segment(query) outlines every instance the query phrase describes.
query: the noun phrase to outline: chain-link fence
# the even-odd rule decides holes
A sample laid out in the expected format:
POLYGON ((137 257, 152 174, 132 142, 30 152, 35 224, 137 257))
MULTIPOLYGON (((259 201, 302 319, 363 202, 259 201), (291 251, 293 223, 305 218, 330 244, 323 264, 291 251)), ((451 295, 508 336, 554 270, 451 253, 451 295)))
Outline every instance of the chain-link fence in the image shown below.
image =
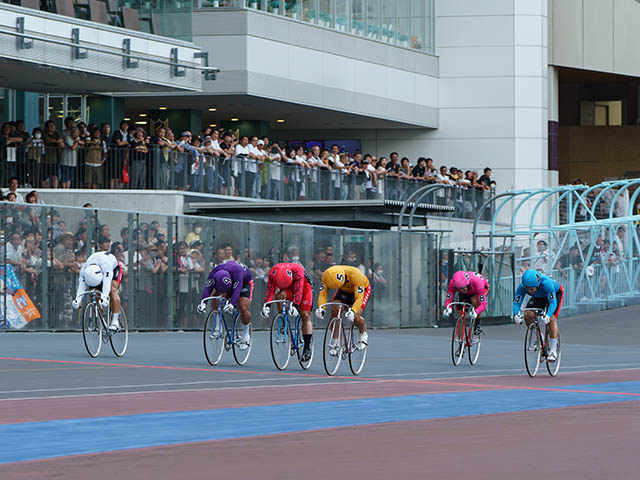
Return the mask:
POLYGON ((305 267, 314 284, 315 299, 323 270, 334 264, 349 264, 357 267, 367 275, 372 285, 372 298, 364 313, 369 325, 376 327, 401 327, 434 325, 437 317, 436 285, 437 255, 434 236, 425 233, 377 231, 228 220, 188 216, 171 216, 130 212, 1 202, 0 207, 0 327, 7 329, 40 330, 76 330, 80 328, 80 317, 71 307, 82 263, 95 250, 111 250, 122 264, 124 271, 120 295, 133 329, 172 330, 201 328, 203 319, 196 311, 206 277, 213 266, 228 260, 239 260, 251 269, 255 283, 252 310, 254 328, 267 328, 259 313, 266 291, 267 276, 271 267, 278 262, 297 262, 305 267))

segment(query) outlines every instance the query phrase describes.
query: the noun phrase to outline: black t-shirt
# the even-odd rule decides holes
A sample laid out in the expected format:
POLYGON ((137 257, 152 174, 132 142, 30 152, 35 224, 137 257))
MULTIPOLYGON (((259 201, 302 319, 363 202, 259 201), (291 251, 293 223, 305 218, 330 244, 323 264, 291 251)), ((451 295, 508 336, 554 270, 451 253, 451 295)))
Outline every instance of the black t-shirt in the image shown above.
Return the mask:
POLYGON ((490 186, 491 180, 490 176, 484 174, 478 179, 478 183, 481 184, 483 184, 487 186, 490 186))
POLYGON ((412 173, 412 175, 415 177, 421 177, 425 176, 426 171, 426 167, 421 165, 417 165, 413 168, 412 173))
POLYGON ((399 163, 395 162, 397 163, 393 164, 391 163, 387 165, 386 169, 388 172, 399 173, 400 167, 399 163))

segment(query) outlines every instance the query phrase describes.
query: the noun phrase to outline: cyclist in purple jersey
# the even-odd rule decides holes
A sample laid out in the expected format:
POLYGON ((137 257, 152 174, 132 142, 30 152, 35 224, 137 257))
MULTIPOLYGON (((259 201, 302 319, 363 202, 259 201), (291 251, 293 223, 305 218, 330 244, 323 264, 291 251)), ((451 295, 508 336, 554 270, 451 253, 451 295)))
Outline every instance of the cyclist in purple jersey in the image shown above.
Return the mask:
MULTIPOLYGON (((219 295, 226 297, 228 300, 223 312, 231 314, 236 306, 240 314, 240 318, 243 324, 243 331, 240 342, 248 346, 250 340, 251 318, 250 307, 254 285, 253 279, 250 270, 244 265, 235 261, 228 261, 213 268, 210 273, 206 281, 202 296, 203 300, 208 297, 219 295)), ((206 310, 206 303, 202 301, 198 307, 198 311, 202 313, 206 310)), ((218 307, 216 302, 214 308, 218 307)))

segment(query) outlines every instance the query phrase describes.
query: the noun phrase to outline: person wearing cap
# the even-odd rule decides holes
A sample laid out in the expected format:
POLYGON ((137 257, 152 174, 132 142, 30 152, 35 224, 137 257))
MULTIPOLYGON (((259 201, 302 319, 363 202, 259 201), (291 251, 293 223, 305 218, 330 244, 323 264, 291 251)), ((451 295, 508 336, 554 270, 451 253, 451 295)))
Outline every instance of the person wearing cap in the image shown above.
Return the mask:
MULTIPOLYGON (((254 285, 252 274, 246 266, 236 261, 228 261, 213 268, 207 278, 200 303, 197 308, 199 313, 204 313, 206 309, 206 298, 213 296, 224 296, 227 300, 223 313, 232 314, 235 307, 238 308, 243 329, 239 343, 242 350, 247 349, 251 343, 251 318, 250 307, 254 285)), ((212 308, 217 308, 217 301, 213 300, 212 308)), ((217 332, 219 326, 215 326, 217 332)))
POLYGON ((200 234, 202 229, 201 224, 198 220, 193 224, 192 229, 192 231, 187 234, 185 238, 185 242, 187 245, 191 245, 191 243, 197 240, 200 240, 200 234))
MULTIPOLYGON (((287 300, 291 302, 288 313, 293 320, 300 314, 302 321, 302 332, 304 344, 303 351, 301 358, 302 362, 308 362, 312 356, 311 348, 313 328, 310 317, 313 301, 313 294, 311 282, 303 266, 295 263, 277 263, 270 271, 268 276, 267 289, 261 316, 266 319, 270 314, 270 306, 265 304, 274 300, 287 300)), ((278 310, 283 309, 279 303, 278 310)))
MULTIPOLYGON (((368 335, 366 328, 365 319, 361 315, 370 299, 371 289, 368 278, 360 272, 359 268, 346 265, 335 265, 325 270, 322 275, 318 305, 315 314, 319 320, 324 319, 329 288, 335 291, 332 301, 344 303, 349 307, 344 316, 346 320, 354 322, 359 331, 359 340, 357 344, 359 349, 365 349, 368 343, 368 335)), ((335 336, 330 342, 329 354, 335 356, 339 354, 338 329, 334 329, 335 336)), ((337 306, 331 305, 331 318, 335 318, 338 313, 337 306)))
POLYGON ((100 305, 104 308, 110 307, 112 314, 111 321, 109 325, 109 330, 116 331, 122 327, 119 322, 120 306, 120 299, 118 291, 122 278, 124 270, 114 254, 109 251, 101 251, 92 254, 84 263, 81 268, 78 280, 78 286, 76 296, 72 303, 72 307, 76 310, 80 308, 82 301, 82 295, 90 289, 101 291, 100 301, 100 305))

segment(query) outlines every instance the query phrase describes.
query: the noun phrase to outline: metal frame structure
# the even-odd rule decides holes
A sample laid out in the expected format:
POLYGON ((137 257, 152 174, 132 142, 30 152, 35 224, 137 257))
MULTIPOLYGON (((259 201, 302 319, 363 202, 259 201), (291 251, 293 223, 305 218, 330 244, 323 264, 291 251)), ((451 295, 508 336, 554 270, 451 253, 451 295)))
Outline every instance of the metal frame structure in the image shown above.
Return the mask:
POLYGON ((501 249, 514 253, 519 269, 534 268, 557 279, 564 287, 563 310, 572 311, 589 307, 604 308, 610 305, 624 305, 640 299, 640 239, 639 232, 640 214, 633 214, 640 192, 640 179, 604 181, 594 186, 582 185, 568 185, 544 188, 509 191, 488 199, 476 213, 473 230, 473 251, 478 250, 481 237, 488 239, 486 247, 491 251, 501 249), (491 222, 483 226, 480 222, 484 211, 491 207, 495 209, 491 222), (498 225, 497 219, 510 215, 510 220, 498 225), (503 239, 504 245, 496 247, 496 239, 503 239), (541 249, 534 255, 534 249, 539 242, 541 249), (523 213, 529 209, 529 217, 523 213))

